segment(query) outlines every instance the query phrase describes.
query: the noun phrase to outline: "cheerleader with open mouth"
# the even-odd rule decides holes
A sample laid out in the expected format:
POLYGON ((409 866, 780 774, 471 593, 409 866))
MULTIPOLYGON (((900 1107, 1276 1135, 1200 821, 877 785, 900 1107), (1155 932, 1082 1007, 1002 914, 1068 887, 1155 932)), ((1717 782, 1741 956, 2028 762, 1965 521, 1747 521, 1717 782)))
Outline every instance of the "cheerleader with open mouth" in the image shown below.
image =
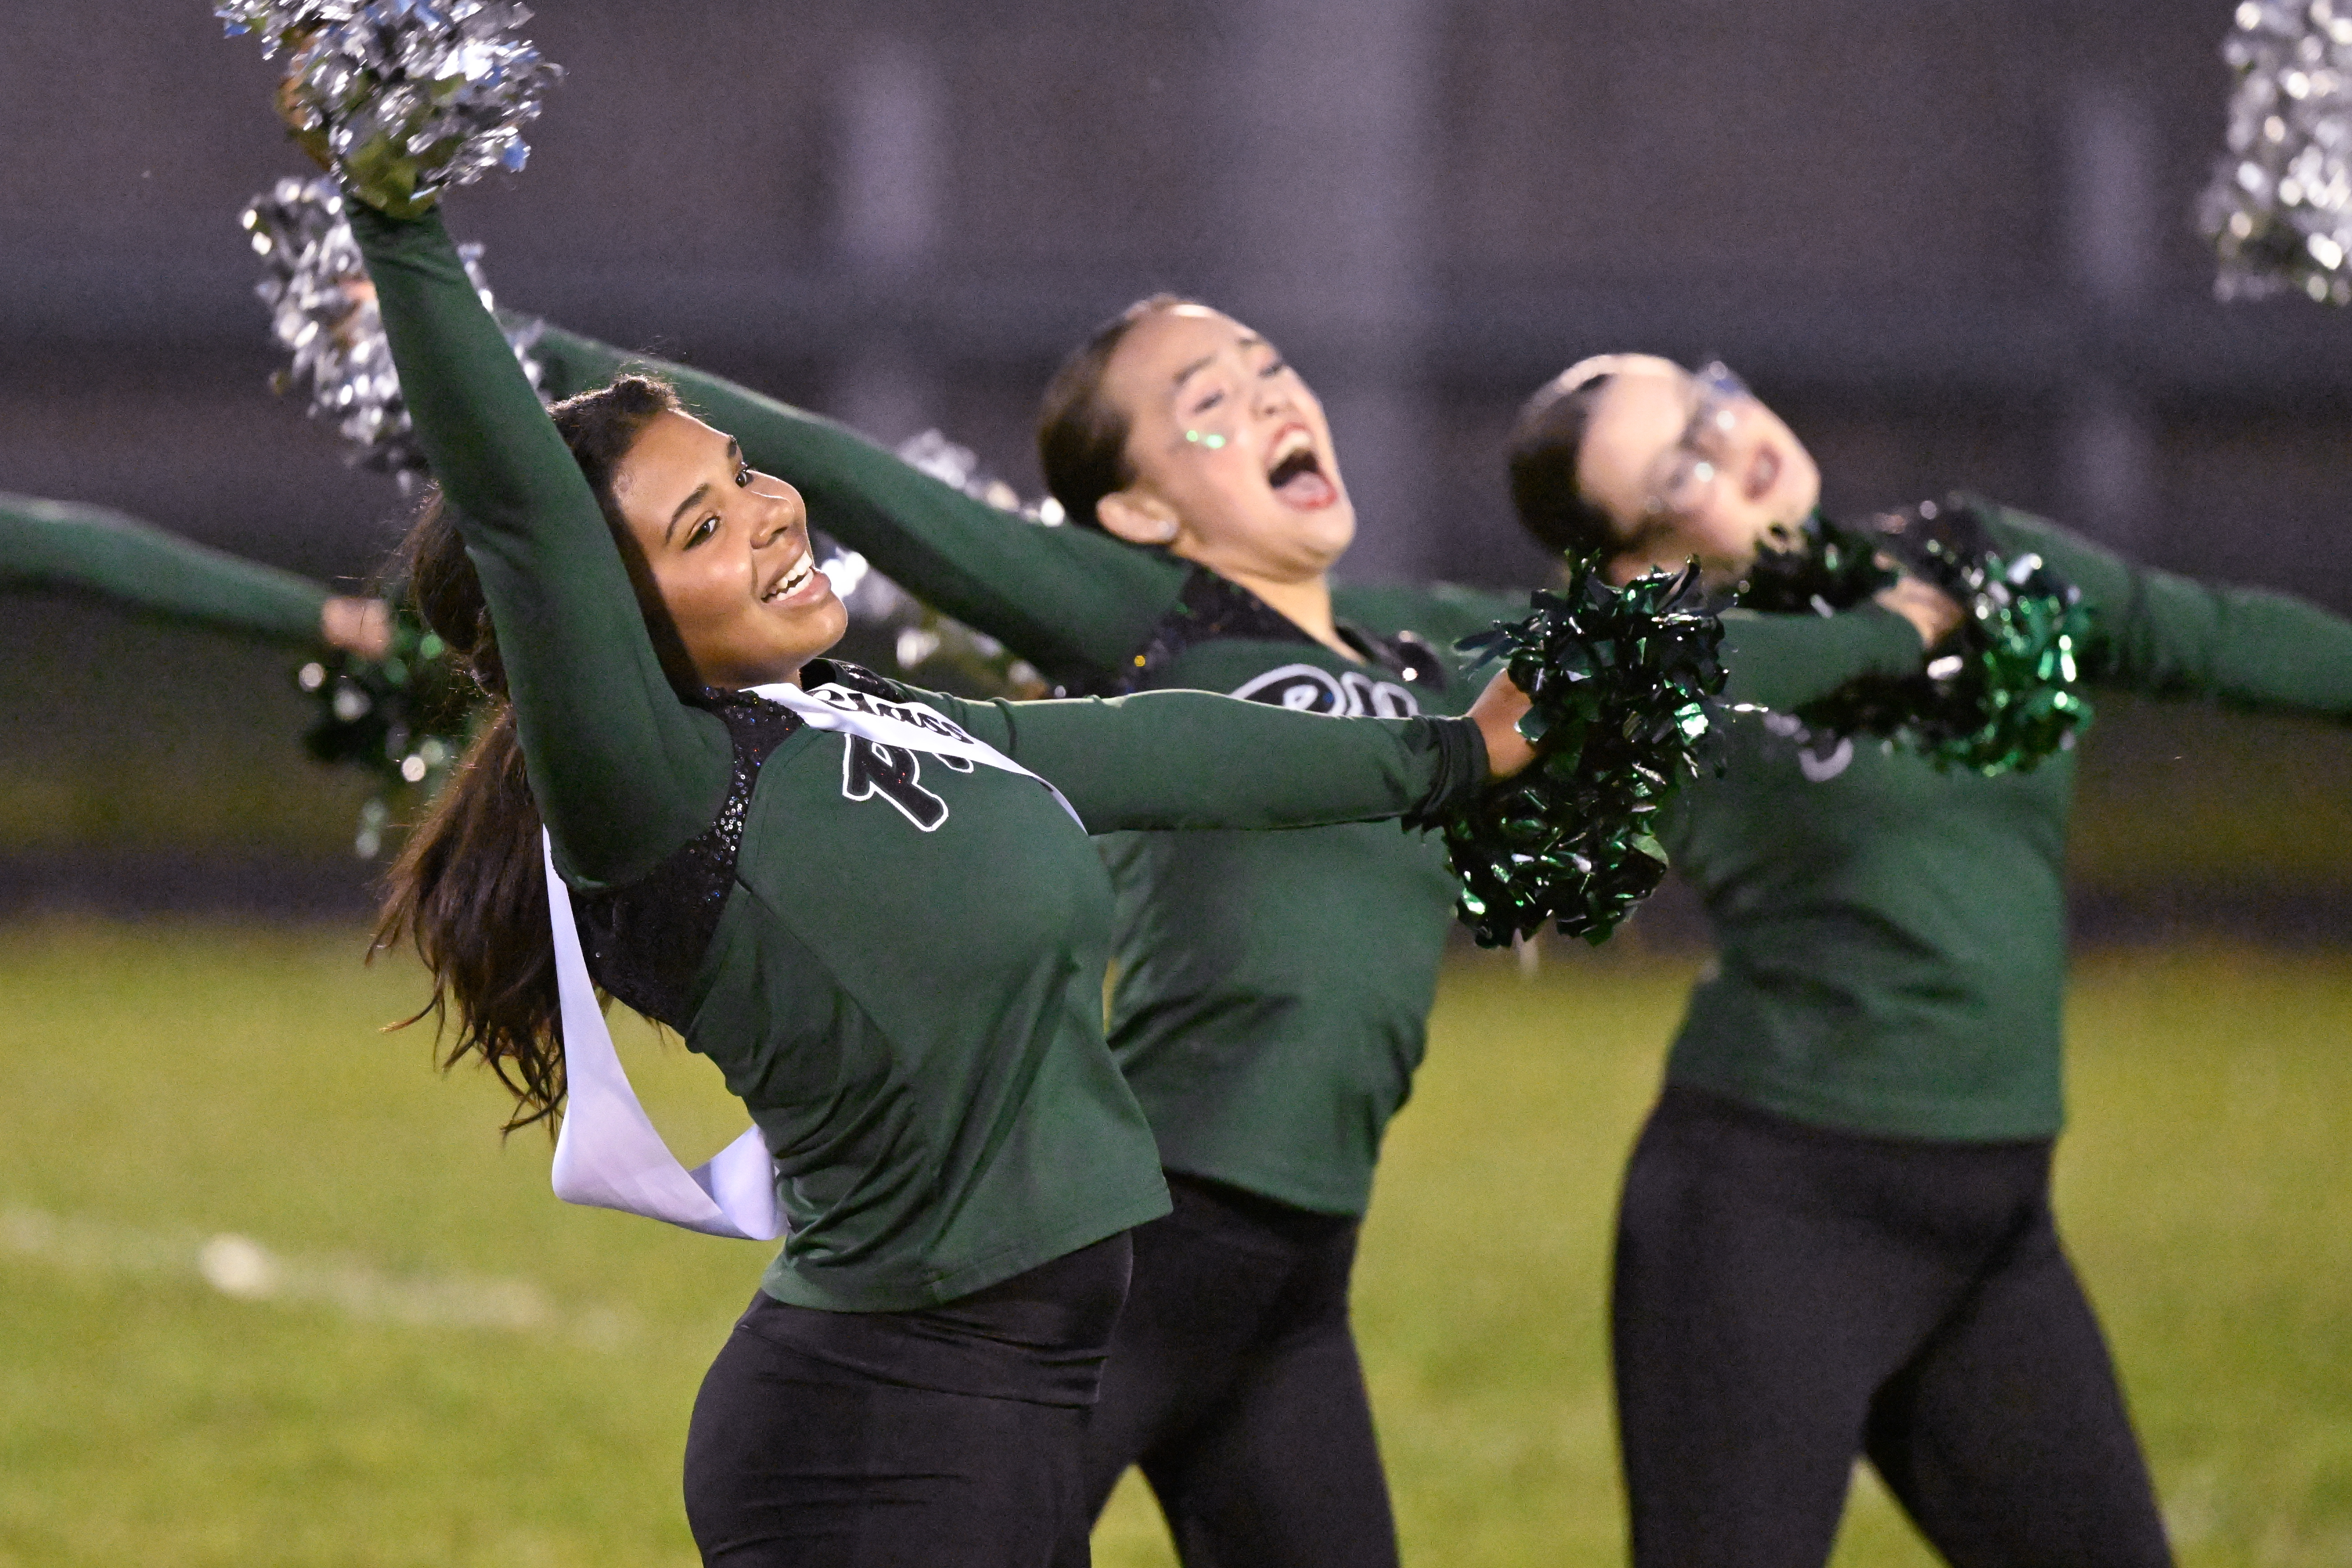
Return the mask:
MULTIPOLYGON (((1725 774, 1685 790, 1661 836, 1708 905, 1719 958, 1693 993, 1658 1100, 1626 1172, 1617 1240, 1612 1323, 1619 1428, 1638 1568, 1813 1568, 1828 1558, 1855 1458, 1866 1456, 1928 1540, 1953 1563, 2150 1566, 2171 1561, 2155 1500, 2100 1330, 2054 1231, 2049 1192, 2052 1144, 2061 1127, 2065 838, 2075 774, 2070 752, 1991 776, 1773 714, 1738 715, 1728 727, 1725 774)), ((1588 359, 1535 395, 1521 414, 1510 462, 1521 521, 1547 547, 1602 557, 1618 577, 1694 558, 1725 587, 1751 573, 1761 552, 1803 549, 1821 486, 1812 458, 1787 426, 1720 365, 1695 374, 1649 355, 1588 359)), ((2034 517, 1966 499, 1926 512, 1974 528, 2010 563, 2039 563, 2078 590, 2094 634, 2077 654, 2089 684, 2343 720, 2352 714, 2352 624, 2286 595, 2205 584, 2136 564, 2034 517)))
POLYGON ((688 1438, 688 1513, 707 1562, 1043 1564, 1087 1558, 1079 1439, 1129 1269, 1129 1231, 1169 1208, 1150 1131, 1103 1041, 1100 1000, 1114 896, 1089 832, 1297 827, 1448 814, 1533 754, 1514 726, 1527 701, 1499 677, 1462 718, 1332 718, 1190 691, 1029 704, 972 702, 912 690, 824 658, 845 617, 814 557, 801 495, 754 467, 735 437, 690 416, 660 382, 633 375, 543 409, 427 200, 402 197, 352 211, 418 441, 441 488, 405 552, 416 600, 489 694, 477 742, 392 870, 383 937, 414 941, 457 1029, 456 1053, 488 1059, 516 1090, 518 1124, 562 1111, 571 1031, 594 1016, 566 1011, 568 933, 596 983, 709 1055, 750 1109, 786 1242, 705 1383, 688 1438), (549 900, 542 829, 562 898, 549 900))
MULTIPOLYGON (((1176 1208, 1137 1234, 1135 1279, 1088 1434, 1087 1496, 1098 1510, 1127 1467, 1140 1465, 1185 1562, 1369 1568, 1397 1560, 1395 1531, 1348 1309, 1350 1273, 1381 1141, 1421 1063, 1441 957, 1461 889, 1437 836, 1342 824, 1297 834, 1136 832, 1103 841, 1118 894, 1109 1043, 1150 1122, 1176 1208)), ((1354 512, 1331 430, 1306 377, 1261 333, 1203 303, 1157 295, 1124 311, 1073 352, 1045 394, 1037 432, 1046 481, 1071 526, 1039 527, 940 482, 842 427, 684 366, 646 361, 545 323, 533 343, 551 386, 582 387, 632 365, 650 367, 813 499, 827 531, 919 597, 999 640, 1066 689, 1105 692, 1192 687, 1324 713, 1459 712, 1474 692, 1453 642, 1526 612, 1526 599, 1454 587, 1334 587, 1328 577, 1354 537, 1354 512)), ((1955 613, 1941 595, 1908 579, 1853 615, 1732 617, 1722 647, 1733 700, 1793 704, 1865 673, 1913 671, 1955 613)))

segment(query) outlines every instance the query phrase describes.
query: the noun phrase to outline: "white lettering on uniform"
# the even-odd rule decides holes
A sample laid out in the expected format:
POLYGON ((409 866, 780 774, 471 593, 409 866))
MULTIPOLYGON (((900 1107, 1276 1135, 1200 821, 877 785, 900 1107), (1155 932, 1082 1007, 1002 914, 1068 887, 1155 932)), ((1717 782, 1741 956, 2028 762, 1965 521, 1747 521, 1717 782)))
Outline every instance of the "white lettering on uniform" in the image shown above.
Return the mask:
POLYGON ((1824 784, 1841 775, 1852 764, 1855 751, 1851 737, 1840 737, 1834 745, 1823 751, 1807 727, 1793 715, 1767 711, 1760 718, 1769 733, 1793 742, 1801 772, 1809 783, 1824 784))
POLYGON ((1296 710, 1351 717, 1410 718, 1421 713, 1414 695, 1399 684, 1351 670, 1337 675, 1314 665, 1300 663, 1277 667, 1248 680, 1233 689, 1230 696, 1296 710))

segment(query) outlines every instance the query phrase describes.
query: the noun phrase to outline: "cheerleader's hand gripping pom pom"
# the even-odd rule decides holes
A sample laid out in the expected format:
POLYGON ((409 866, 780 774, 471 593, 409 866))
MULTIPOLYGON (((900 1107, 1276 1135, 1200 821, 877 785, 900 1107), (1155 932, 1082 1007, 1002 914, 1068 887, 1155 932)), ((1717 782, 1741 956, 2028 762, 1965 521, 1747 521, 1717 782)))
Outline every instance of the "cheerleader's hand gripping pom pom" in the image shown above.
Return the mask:
MULTIPOLYGON (((331 421, 357 448, 351 462, 394 477, 405 494, 430 477, 422 451, 416 447, 374 294, 351 229, 341 194, 331 177, 279 180, 272 191, 253 199, 240 217, 265 270, 256 292, 270 310, 272 336, 290 360, 272 379, 274 390, 303 392, 310 416, 331 421)), ((541 384, 543 369, 531 352, 542 328, 535 319, 509 320, 504 331, 533 387, 541 384)), ((494 302, 479 267, 480 245, 459 246, 459 255, 487 309, 494 302)))
POLYGON ((290 56, 278 107, 294 136, 365 203, 396 217, 414 217, 431 206, 444 189, 471 183, 493 169, 520 171, 529 153, 521 131, 540 113, 541 95, 562 73, 516 31, 531 13, 508 0, 225 0, 213 8, 231 36, 257 34, 267 58, 284 48, 290 56))
POLYGON ((2352 252, 2352 0, 2241 0, 2221 54, 2236 79, 2229 110, 2226 146, 2200 204, 2200 224, 2219 256, 2216 294, 2227 301, 2296 291, 2322 302, 2352 302, 2347 255, 2352 252))
POLYGON ((1894 584, 1897 574, 1880 561, 1876 541, 1847 530, 1817 512, 1805 523, 1803 547, 1787 552, 1762 548, 1735 594, 1738 606, 1762 613, 1831 615, 1860 604, 1894 584))
POLYGON ((1700 749, 1710 732, 1709 700, 1723 684, 1720 621, 1700 609, 1697 573, 1652 573, 1622 588, 1610 586, 1589 563, 1573 563, 1564 589, 1537 592, 1529 616, 1463 641, 1461 649, 1500 663, 1530 704, 1517 729, 1537 752, 1530 765, 1444 828, 1453 865, 1464 887, 1457 911, 1481 946, 1502 946, 1553 924, 1563 934, 1601 942, 1664 878, 1667 857, 1651 830, 1655 814, 1685 778, 1698 772, 1700 749))
POLYGON ((2092 710, 2080 688, 2080 664, 2095 628, 2079 593, 2032 554, 2004 558, 1982 520, 1990 505, 1974 498, 1958 495, 1881 516, 1864 535, 1816 515, 1808 524, 1804 551, 1764 553, 1735 595, 1738 605, 1760 611, 1832 613, 1860 604, 1893 579, 1875 561, 1887 555, 1952 598, 1963 610, 1959 631, 1915 677, 1860 679, 1794 713, 1815 736, 1878 737, 1922 755, 1939 768, 1962 767, 1989 775, 2033 769, 2044 757, 2071 746, 2092 710))

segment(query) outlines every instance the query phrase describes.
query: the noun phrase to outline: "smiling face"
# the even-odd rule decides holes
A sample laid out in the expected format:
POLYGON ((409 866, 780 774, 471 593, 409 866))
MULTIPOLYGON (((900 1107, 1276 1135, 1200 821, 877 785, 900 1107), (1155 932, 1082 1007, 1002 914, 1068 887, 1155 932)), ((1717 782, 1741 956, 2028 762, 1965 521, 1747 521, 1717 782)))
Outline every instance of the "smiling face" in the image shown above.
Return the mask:
POLYGON ((1132 484, 1098 503, 1097 515, 1108 530, 1134 542, 1167 544, 1175 552, 1226 574, 1286 581, 1318 579, 1352 542, 1355 521, 1322 407, 1297 373, 1263 339, 1220 311, 1183 303, 1148 315, 1129 329, 1106 366, 1100 395, 1125 416, 1132 484))
POLYGON ((665 412, 646 427, 614 472, 612 492, 698 678, 709 686, 737 689, 795 679, 803 664, 831 647, 846 629, 846 613, 824 573, 816 570, 803 500, 793 486, 749 468, 733 439, 683 413, 665 412))
POLYGON ((1674 568, 1695 555, 1713 580, 1737 578, 1754 559, 1759 545, 1790 548, 1819 500, 1820 476, 1812 458, 1781 419, 1733 379, 1694 374, 1669 361, 1646 355, 1618 355, 1591 407, 1578 460, 1578 489, 1610 519, 1623 550, 1614 564, 1623 577, 1654 564, 1674 568))

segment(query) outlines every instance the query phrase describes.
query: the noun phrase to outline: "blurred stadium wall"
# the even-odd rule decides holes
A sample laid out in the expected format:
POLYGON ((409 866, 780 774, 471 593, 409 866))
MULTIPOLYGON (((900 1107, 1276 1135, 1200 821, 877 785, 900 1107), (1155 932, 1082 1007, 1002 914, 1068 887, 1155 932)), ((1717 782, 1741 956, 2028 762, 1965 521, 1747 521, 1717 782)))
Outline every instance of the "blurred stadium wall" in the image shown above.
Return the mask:
MULTIPOLYGON (((1327 395, 1365 527, 1350 574, 1524 583, 1544 569, 1507 519, 1498 455, 1511 409, 1538 381, 1585 353, 1623 346, 1724 358, 1785 412, 1822 458, 1833 510, 1860 510, 1965 483, 2055 515, 2161 565, 2292 588, 2352 609, 2352 540, 2339 525, 2352 478, 2352 316, 2298 302, 2221 308, 2189 213, 2222 135, 2221 0, 880 0, 851 6, 746 0, 545 0, 534 27, 570 78, 550 100, 525 176, 451 202, 460 237, 482 240, 500 301, 638 347, 691 358, 895 439, 938 426, 1034 493, 1028 415, 1051 364, 1097 319, 1155 288, 1198 291, 1266 329, 1327 395)), ((67 10, 0 0, 0 488, 106 501, 223 544, 325 574, 362 572, 394 527, 395 498, 264 385, 273 363, 236 212, 249 194, 305 165, 266 113, 268 70, 248 41, 223 42, 202 0, 87 0, 67 10)), ((38 679, 47 635, 7 648, 19 687, 38 679)))

